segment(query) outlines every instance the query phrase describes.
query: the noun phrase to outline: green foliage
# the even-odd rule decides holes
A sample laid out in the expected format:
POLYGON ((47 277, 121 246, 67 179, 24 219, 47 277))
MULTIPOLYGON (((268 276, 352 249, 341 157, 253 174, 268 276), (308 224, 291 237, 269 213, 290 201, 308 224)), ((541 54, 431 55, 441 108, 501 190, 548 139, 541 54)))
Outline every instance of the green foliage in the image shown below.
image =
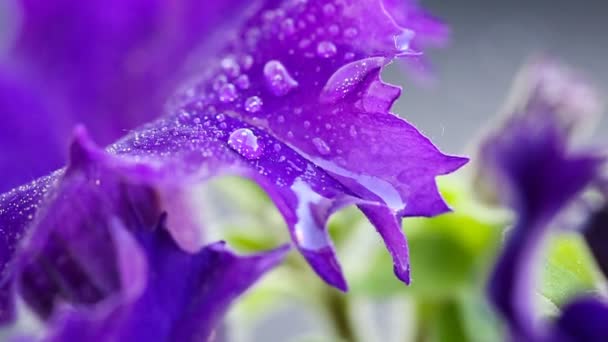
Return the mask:
MULTIPOLYGON (((420 341, 445 342, 459 341, 488 342, 502 341, 502 326, 486 301, 485 290, 488 274, 502 245, 503 231, 513 221, 509 212, 483 206, 473 198, 473 192, 461 178, 441 179, 440 187, 444 196, 455 211, 432 218, 405 218, 403 225, 410 249, 412 283, 409 287, 397 280, 392 271, 392 260, 371 226, 355 207, 348 208, 334 215, 327 226, 340 255, 350 286, 349 294, 337 294, 346 303, 351 303, 357 298, 388 300, 392 298, 410 298, 415 302, 416 338, 420 341)), ((550 315, 557 313, 560 306, 577 294, 596 291, 601 278, 584 243, 577 234, 564 234, 552 238, 547 245, 538 290, 542 313, 550 315)), ((288 300, 316 311, 319 315, 327 313, 327 298, 337 295, 334 290, 323 284, 298 253, 292 253, 284 265, 266 277, 240 301, 234 311, 240 319, 253 320, 288 300)), ((288 240, 288 235, 279 214, 259 188, 246 181, 230 179, 222 191, 239 208, 243 209, 241 219, 224 227, 223 236, 233 248, 243 252, 255 252, 272 248, 288 240)), ((323 341, 323 337, 312 335, 299 341, 323 341)))
POLYGON ((600 276, 595 266, 587 247, 579 235, 573 233, 569 234, 564 234, 554 237, 550 242, 546 258, 544 262, 539 293, 558 307, 564 304, 573 297, 579 294, 597 291, 597 285, 600 280, 600 276))

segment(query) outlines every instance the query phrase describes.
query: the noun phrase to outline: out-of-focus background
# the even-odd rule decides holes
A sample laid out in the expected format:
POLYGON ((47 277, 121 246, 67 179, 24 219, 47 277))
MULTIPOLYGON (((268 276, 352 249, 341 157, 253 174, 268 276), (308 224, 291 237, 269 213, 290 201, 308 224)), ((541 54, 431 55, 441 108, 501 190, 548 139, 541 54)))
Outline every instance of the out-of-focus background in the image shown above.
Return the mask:
MULTIPOLYGON (((404 93, 394 110, 415 124, 443 150, 454 153, 460 152, 470 138, 500 107, 515 73, 529 57, 543 53, 555 57, 568 64, 579 69, 598 85, 603 95, 608 93, 608 2, 601 0, 512 0, 508 1, 488 0, 463 0, 457 1, 435 0, 421 0, 422 4, 432 13, 448 22, 452 29, 451 44, 445 49, 433 49, 427 50, 435 68, 436 79, 433 85, 421 88, 399 77, 396 71, 385 74, 386 79, 403 85, 404 93)), ((599 132, 608 133, 608 120, 602 120, 599 132)))
MULTIPOLYGON (((403 85, 404 92, 393 111, 411 121, 445 152, 461 153, 467 144, 501 107, 516 73, 529 58, 542 54, 551 56, 578 69, 597 85, 602 94, 608 94, 608 2, 601 0, 512 0, 508 1, 474 0, 448 1, 444 0, 421 0, 422 4, 432 13, 448 22, 452 30, 451 44, 445 49, 428 49, 426 53, 434 66, 435 81, 425 86, 416 85, 410 78, 404 78, 398 66, 393 65, 384 72, 384 79, 390 83, 403 85)), ((284 305, 272 315, 263 319, 257 324, 252 341, 276 342, 289 340, 292 336, 326 329, 322 318, 305 312, 300 304, 296 302, 284 305)), ((420 339, 403 331, 412 328, 407 322, 407 304, 386 300, 373 304, 357 303, 354 311, 374 321, 364 320, 357 324, 375 324, 377 330, 384 331, 383 341, 399 341, 420 339)), ((608 120, 601 120, 596 133, 596 140, 603 140, 608 132, 608 120)), ((447 341, 458 341, 459 337, 453 336, 447 341)), ((368 237, 374 239, 372 230, 368 237)), ((432 340, 447 340, 440 337, 432 340)), ((426 272, 419 269, 412 272, 426 272)))

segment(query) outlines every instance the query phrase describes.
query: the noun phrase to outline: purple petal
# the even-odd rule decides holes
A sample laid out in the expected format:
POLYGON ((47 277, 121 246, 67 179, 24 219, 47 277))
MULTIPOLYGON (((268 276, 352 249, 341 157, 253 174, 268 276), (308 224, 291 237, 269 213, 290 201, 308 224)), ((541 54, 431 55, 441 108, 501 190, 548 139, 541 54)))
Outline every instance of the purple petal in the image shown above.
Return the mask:
POLYGON ((604 205, 603 207, 591 214, 591 215, 583 228, 584 237, 600 269, 607 278, 608 276, 608 206, 604 205))
POLYGON ((44 208, 38 213, 32 233, 19 251, 11 274, 16 280, 16 291, 34 313, 50 326, 49 341, 86 340, 114 341, 119 340, 148 340, 153 339, 183 341, 207 339, 230 303, 268 270, 280 262, 287 251, 286 247, 255 256, 237 257, 221 243, 209 246, 194 254, 183 251, 174 241, 165 225, 167 221, 158 200, 157 190, 142 176, 136 182, 131 179, 129 171, 138 170, 138 165, 124 161, 95 148, 83 131, 78 131, 76 140, 71 149, 71 162, 44 208))
MULTIPOLYGON (((148 286, 142 294, 131 302, 125 301, 112 305, 108 308, 100 307, 93 311, 75 310, 57 316, 53 325, 55 329, 46 340, 51 341, 86 340, 106 341, 125 340, 135 341, 146 340, 191 341, 205 340, 210 336, 229 305, 237 296, 243 292, 265 272, 277 264, 285 253, 285 248, 254 256, 239 257, 228 251, 224 245, 220 243, 209 246, 194 256, 183 252, 174 244, 168 234, 161 230, 158 234, 147 237, 148 265, 154 265, 147 276, 148 286), (177 271, 183 277, 175 277, 177 271)), ((107 304, 114 304, 109 299, 107 304)))
MULTIPOLYGON (((147 127, 148 131, 136 132, 113 147, 116 152, 131 155, 183 154, 185 145, 197 155, 202 153, 223 161, 221 167, 242 168, 241 174, 255 179, 270 193, 288 222, 293 240, 318 273, 331 284, 344 289, 343 279, 325 228, 326 221, 333 211, 317 212, 319 206, 336 207, 323 202, 341 200, 345 195, 389 207, 397 221, 403 215, 435 215, 448 210, 435 187, 435 176, 456 170, 467 160, 443 155, 424 137, 409 124, 388 111, 400 90, 382 82, 379 77, 381 68, 402 52, 395 44, 394 38, 404 30, 394 23, 379 1, 367 1, 328 7, 317 2, 303 3, 289 2, 281 8, 262 8, 260 17, 250 20, 237 39, 224 51, 220 66, 212 71, 209 80, 191 85, 203 93, 184 106, 181 112, 147 127), (238 87, 239 78, 248 78, 248 87, 238 87), (365 24, 359 16, 364 10, 366 14, 365 24), (365 58, 372 54, 385 56, 365 58), (193 134, 193 129, 205 131, 193 134), (226 141, 232 151, 226 149, 226 141)), ((181 164, 186 158, 190 167, 204 163, 209 170, 215 162, 200 156, 179 157, 181 164)), ((400 239, 393 254, 407 255, 404 239, 400 239)), ((396 263, 402 270, 404 262, 401 257, 396 263)))
POLYGON ((600 299, 591 297, 584 297, 575 300, 564 308, 561 316, 555 324, 549 337, 546 341, 564 342, 587 341, 603 341, 608 340, 608 304, 600 299))
POLYGON ((395 260, 395 269, 401 279, 408 281, 407 247, 404 236, 398 232, 401 218, 406 215, 436 215, 448 210, 435 185, 435 176, 452 172, 466 163, 466 159, 444 155, 412 126, 388 111, 401 90, 380 80, 381 69, 394 58, 407 52, 394 40, 410 32, 395 23, 381 1, 343 2, 329 7, 322 1, 277 3, 269 1, 255 12, 217 57, 205 65, 199 78, 194 78, 175 99, 178 106, 161 119, 131 133, 108 149, 126 163, 136 163, 137 167, 129 166, 122 170, 125 176, 140 182, 144 179, 157 185, 169 187, 203 181, 222 174, 235 174, 255 180, 268 192, 287 222, 293 241, 319 275, 329 283, 341 289, 347 288, 326 228, 327 218, 346 203, 377 207, 366 212, 386 241, 395 260))
POLYGON ((569 142, 571 134, 565 127, 558 107, 553 106, 539 89, 551 87, 545 78, 534 78, 536 72, 543 73, 542 64, 539 69, 531 68, 533 79, 541 83, 532 83, 532 92, 524 94, 525 101, 521 107, 522 112, 513 113, 499 130, 488 137, 480 149, 481 166, 503 203, 514 209, 518 217, 518 221, 510 232, 505 248, 501 254, 490 279, 489 290, 490 299, 507 321, 514 338, 533 340, 542 334, 533 305, 534 301, 534 282, 542 243, 548 234, 549 223, 579 192, 597 176, 603 159, 590 153, 570 151, 569 142))

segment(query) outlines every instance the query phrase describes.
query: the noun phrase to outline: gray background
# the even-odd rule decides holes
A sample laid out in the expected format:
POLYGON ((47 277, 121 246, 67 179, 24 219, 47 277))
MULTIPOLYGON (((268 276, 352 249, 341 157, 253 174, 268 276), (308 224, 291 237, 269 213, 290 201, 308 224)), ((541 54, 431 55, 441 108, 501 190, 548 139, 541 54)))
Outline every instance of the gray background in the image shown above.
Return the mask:
MULTIPOLYGON (((404 93, 393 110, 412 122, 446 152, 458 153, 479 128, 496 113, 508 92, 514 74, 529 57, 543 53, 556 58, 578 69, 598 86, 605 103, 608 87, 608 0, 509 0, 503 1, 485 0, 421 0, 422 4, 434 14, 448 22, 452 29, 451 44, 446 48, 427 51, 436 71, 436 82, 428 87, 420 87, 407 80, 400 79, 395 71, 385 73, 385 80, 403 85, 404 93)), ((601 120, 597 139, 602 139, 601 134, 608 133, 608 120, 601 120)))

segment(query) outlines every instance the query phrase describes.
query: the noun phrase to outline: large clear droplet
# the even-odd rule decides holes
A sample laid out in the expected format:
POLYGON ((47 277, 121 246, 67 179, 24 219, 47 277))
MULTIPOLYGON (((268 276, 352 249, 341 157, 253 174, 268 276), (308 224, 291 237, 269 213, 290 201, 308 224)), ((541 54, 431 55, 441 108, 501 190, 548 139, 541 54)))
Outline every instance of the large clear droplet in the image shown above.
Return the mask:
POLYGON ((394 39, 395 47, 400 51, 405 52, 410 50, 410 46, 413 39, 415 35, 415 31, 408 29, 403 29, 401 33, 398 34, 393 37, 394 39))
POLYGON ((236 130, 231 133, 228 140, 228 144, 231 148, 242 156, 249 160, 256 159, 260 157, 263 151, 261 146, 258 142, 258 137, 249 129, 245 128, 241 128, 236 130))
POLYGON ((267 86, 272 93, 277 96, 283 96, 287 94, 298 86, 298 82, 293 78, 285 67, 280 61, 274 60, 269 60, 265 65, 263 71, 267 86))
POLYGON ((364 59, 358 60, 347 64, 338 69, 328 80, 324 86, 320 95, 320 100, 325 103, 334 103, 344 98, 355 89, 365 78, 371 71, 381 68, 385 64, 386 59, 382 57, 372 57, 364 59))

